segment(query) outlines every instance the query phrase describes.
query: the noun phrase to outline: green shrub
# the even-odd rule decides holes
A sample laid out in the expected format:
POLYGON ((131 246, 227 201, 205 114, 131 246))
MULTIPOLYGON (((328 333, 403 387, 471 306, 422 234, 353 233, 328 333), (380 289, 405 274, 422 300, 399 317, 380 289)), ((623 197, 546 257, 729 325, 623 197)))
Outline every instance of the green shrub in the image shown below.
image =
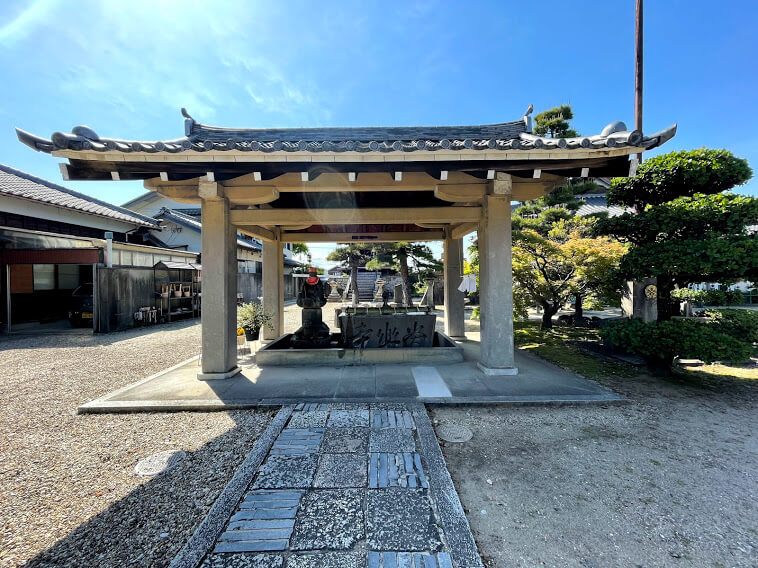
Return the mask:
POLYGON ((725 309, 723 310, 706 310, 706 315, 714 320, 720 331, 729 335, 737 339, 753 343, 758 343, 758 311, 738 309, 725 309))
POLYGON ((694 290, 686 288, 681 288, 671 292, 671 297, 683 301, 690 301, 697 304, 710 305, 732 305, 744 303, 745 299, 743 293, 738 290, 694 290))
POLYGON ((684 319, 676 319, 668 321, 646 323, 636 319, 631 319, 610 323, 600 331, 604 340, 620 350, 639 355, 654 364, 670 364, 675 357, 699 359, 707 363, 718 361, 728 361, 741 362, 749 359, 755 350, 749 342, 725 333, 715 321, 696 321, 684 319))
POLYGON ((248 333, 257 333, 261 328, 265 327, 272 328, 272 316, 264 311, 260 303, 252 302, 240 305, 237 310, 237 326, 244 329, 248 333))

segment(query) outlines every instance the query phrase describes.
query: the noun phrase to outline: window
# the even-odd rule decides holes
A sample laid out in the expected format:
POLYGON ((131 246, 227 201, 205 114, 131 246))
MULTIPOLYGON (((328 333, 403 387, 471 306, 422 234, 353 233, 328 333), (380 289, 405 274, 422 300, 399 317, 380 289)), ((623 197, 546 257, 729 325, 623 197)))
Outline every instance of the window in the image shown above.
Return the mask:
POLYGON ((42 290, 55 290, 55 264, 33 264, 33 283, 35 291, 42 290))
POLYGON ((58 288, 64 290, 72 290, 78 287, 80 283, 80 265, 72 264, 60 264, 58 267, 58 288))

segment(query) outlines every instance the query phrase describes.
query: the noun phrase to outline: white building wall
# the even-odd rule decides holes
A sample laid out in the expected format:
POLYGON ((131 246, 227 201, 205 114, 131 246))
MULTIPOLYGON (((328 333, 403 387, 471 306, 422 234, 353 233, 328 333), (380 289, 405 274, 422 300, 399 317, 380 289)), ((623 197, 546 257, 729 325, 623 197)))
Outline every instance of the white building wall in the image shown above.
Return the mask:
MULTIPOLYGON (((195 209, 200 210, 200 204, 179 203, 155 192, 151 192, 145 199, 136 203, 128 202, 123 206, 141 214, 153 217, 159 214, 162 208, 177 209, 195 209)), ((177 231, 173 228, 154 233, 156 237, 172 248, 183 244, 187 244, 187 250, 201 252, 200 234, 181 226, 182 231, 177 231)), ((239 247, 237 253, 238 261, 245 261, 238 263, 239 272, 255 272, 256 268, 255 262, 262 262, 261 251, 253 251, 239 247)), ((283 250, 285 258, 293 258, 290 244, 285 244, 283 250)), ((174 225, 164 221, 163 225, 174 225)))
POLYGON ((2 195, 0 199, 0 211, 32 217, 109 231, 124 233, 136 230, 136 225, 87 213, 22 199, 2 195))

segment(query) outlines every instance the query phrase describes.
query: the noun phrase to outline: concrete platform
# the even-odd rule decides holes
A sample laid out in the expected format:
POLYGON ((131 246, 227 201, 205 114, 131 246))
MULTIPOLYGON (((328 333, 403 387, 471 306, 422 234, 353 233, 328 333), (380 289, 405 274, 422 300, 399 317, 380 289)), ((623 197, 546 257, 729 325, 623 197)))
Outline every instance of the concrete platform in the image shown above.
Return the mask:
POLYGON ((206 410, 289 404, 303 402, 391 402, 549 404, 605 403, 623 401, 622 397, 592 381, 562 369, 526 352, 517 350, 516 359, 519 374, 514 376, 488 376, 476 367, 479 354, 478 333, 468 333, 469 340, 460 344, 464 347, 464 362, 437 366, 404 364, 361 365, 340 367, 257 367, 252 357, 238 361, 243 371, 230 379, 204 381, 198 380, 199 360, 195 358, 80 406, 78 412, 161 411, 206 410))

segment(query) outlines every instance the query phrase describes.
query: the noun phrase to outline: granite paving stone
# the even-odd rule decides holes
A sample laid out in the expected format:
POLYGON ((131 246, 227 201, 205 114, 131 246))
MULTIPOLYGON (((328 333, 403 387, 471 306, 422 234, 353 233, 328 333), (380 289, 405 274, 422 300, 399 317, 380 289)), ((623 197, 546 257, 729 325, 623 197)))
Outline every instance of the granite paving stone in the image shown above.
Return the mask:
POLYGON ((268 455, 245 492, 249 476, 216 522, 224 528, 210 548, 201 549, 205 556, 199 568, 454 568, 482 568, 475 544, 442 457, 434 431, 421 405, 384 404, 330 404, 303 403, 281 420, 276 433, 269 436, 268 455), (227 512, 236 504, 234 513, 227 512))
POLYGON ((411 413, 407 410, 403 409, 372 409, 371 414, 371 426, 375 428, 408 428, 412 429, 415 427, 411 413))
POLYGON ((343 550, 352 548, 356 542, 364 538, 365 532, 362 503, 363 489, 325 489, 308 492, 301 502, 290 544, 291 550, 317 550, 322 549, 343 550))
POLYGON ((376 551, 417 551, 436 552, 443 546, 427 494, 423 489, 400 488, 370 489, 367 494, 366 521, 366 530, 369 549, 376 551))
POLYGON ((226 528, 218 539, 214 553, 253 551, 284 550, 294 525, 294 520, 303 491, 291 490, 254 490, 245 494, 239 504, 237 512, 232 516, 226 528))
POLYGON ((396 428, 388 429, 378 429, 372 428, 370 432, 369 447, 369 451, 373 453, 380 453, 415 452, 416 448, 412 430, 396 428))
POLYGON ((281 568, 283 565, 283 557, 278 554, 241 552, 243 553, 212 554, 207 557, 200 566, 200 568, 281 568))
POLYGON ((324 428, 285 428, 277 438, 274 443, 270 451, 270 455, 283 455, 309 453, 314 453, 318 451, 324 432, 324 428))
POLYGON ((253 485, 254 489, 265 488, 273 489, 288 488, 306 488, 310 486, 318 463, 318 454, 302 454, 300 455, 271 455, 261 467, 253 485))
POLYGON ((341 454, 321 454, 320 462, 315 476, 313 486, 319 488, 338 488, 365 487, 367 482, 367 455, 345 453, 341 454))
POLYGON ((369 428, 351 427, 349 428, 327 428, 322 441, 321 451, 327 453, 366 453, 368 449, 369 428))
POLYGON ((327 403, 298 403, 294 408, 295 411, 328 411, 331 406, 327 403))
POLYGON ((293 412, 287 427, 290 428, 316 428, 325 426, 329 415, 329 410, 319 410, 317 411, 307 411, 293 412))
POLYGON ((347 409, 345 410, 332 410, 328 419, 327 426, 332 427, 369 427, 369 410, 347 409))
POLYGON ((411 429, 415 428, 412 415, 408 410, 401 408, 376 408, 372 407, 371 412, 371 427, 376 428, 407 428, 411 429))
POLYGON ((368 568, 453 568, 452 561, 449 553, 445 552, 441 552, 436 554, 413 552, 382 552, 370 551, 368 554, 368 568))
POLYGON ((339 402, 335 402, 330 404, 331 410, 370 410, 370 404, 353 403, 339 402))
POLYGON ((428 488, 428 483, 421 462, 421 457, 419 453, 370 453, 369 458, 369 488, 378 488, 395 487, 428 488))
POLYGON ((357 552, 320 552, 322 553, 299 554, 291 555, 288 559, 287 564, 287 568, 366 568, 367 562, 365 553, 357 552))

